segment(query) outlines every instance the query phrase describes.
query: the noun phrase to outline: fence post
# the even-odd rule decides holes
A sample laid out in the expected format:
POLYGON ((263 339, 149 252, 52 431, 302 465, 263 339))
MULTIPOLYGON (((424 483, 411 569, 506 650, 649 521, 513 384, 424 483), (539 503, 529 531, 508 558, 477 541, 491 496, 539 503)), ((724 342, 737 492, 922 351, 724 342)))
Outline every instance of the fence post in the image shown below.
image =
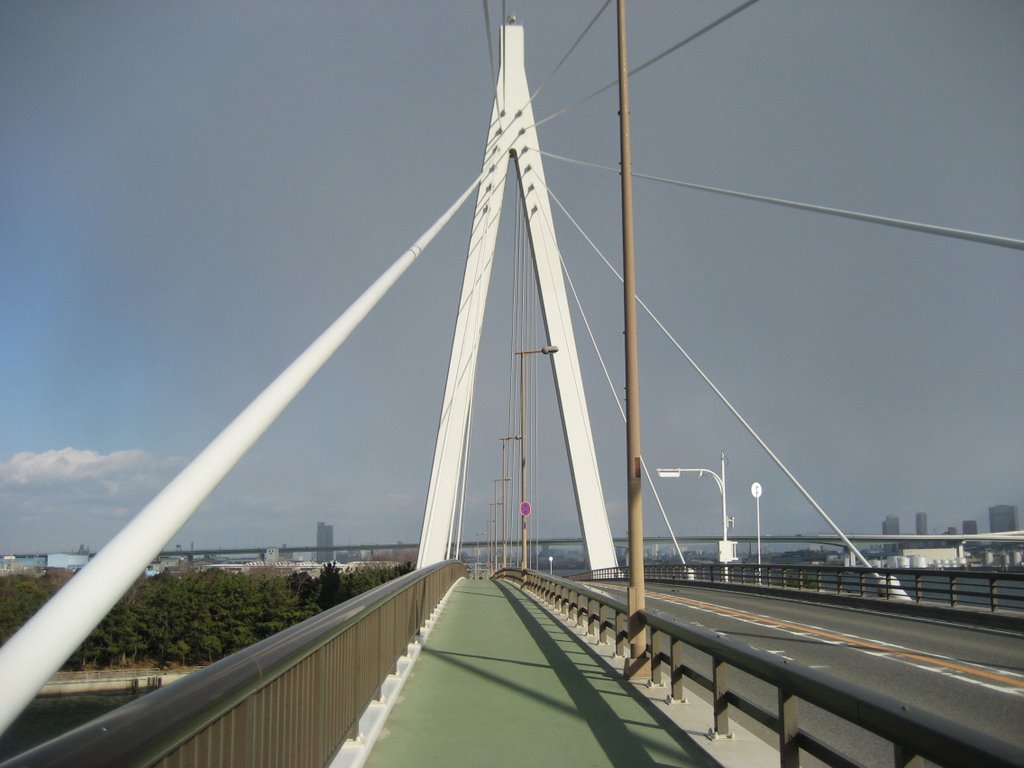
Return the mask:
POLYGON ((719 658, 712 656, 713 684, 712 688, 714 719, 714 723, 711 735, 714 739, 730 738, 727 695, 728 691, 728 683, 727 664, 719 658))
POLYGON ((627 615, 616 610, 615 617, 616 651, 616 657, 626 657, 628 652, 628 644, 627 615))
POLYGON ((798 700, 793 694, 779 687, 778 692, 778 715, 779 723, 778 727, 780 763, 781 768, 799 768, 800 763, 797 737, 799 729, 798 720, 798 700))
POLYGON ((671 657, 670 670, 671 696, 673 700, 685 703, 686 699, 684 694, 683 679, 684 675, 683 662, 683 642, 674 638, 670 638, 670 653, 671 657))
POLYGON ((652 628, 650 631, 651 645, 651 667, 652 681, 654 685, 659 686, 663 685, 665 661, 662 651, 667 637, 664 633, 652 628))
POLYGON ((996 612, 998 605, 997 582, 996 578, 988 577, 991 612, 996 612))
POLYGON ((950 606, 955 607, 957 603, 957 579, 956 575, 950 575, 950 606))
POLYGON ((601 644, 605 644, 609 642, 609 637, 614 629, 614 626, 609 626, 608 607, 602 604, 599 608, 599 641, 601 644))

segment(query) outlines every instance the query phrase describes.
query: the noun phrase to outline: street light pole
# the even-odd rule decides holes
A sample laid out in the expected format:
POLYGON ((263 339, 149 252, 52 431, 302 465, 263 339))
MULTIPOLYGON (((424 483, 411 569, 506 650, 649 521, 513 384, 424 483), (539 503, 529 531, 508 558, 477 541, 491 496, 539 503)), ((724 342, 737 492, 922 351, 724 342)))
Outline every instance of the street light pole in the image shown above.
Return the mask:
POLYGON ((725 476, 726 459, 724 449, 721 452, 721 465, 720 488, 722 499, 723 536, 723 542, 728 543, 728 537, 727 533, 728 527, 725 476))
POLYGON ((497 489, 495 487, 494 491, 495 501, 490 504, 491 516, 487 521, 488 553, 487 563, 489 575, 496 560, 496 529, 497 511, 498 503, 496 499, 496 493, 497 489))
POLYGON ((708 468, 658 468, 656 471, 659 477, 668 478, 678 478, 683 473, 697 473, 699 478, 707 473, 715 480, 721 495, 722 503, 722 514, 723 536, 719 546, 719 562, 726 563, 736 561, 734 542, 731 550, 727 534, 728 524, 725 478, 725 454, 722 450, 721 459, 721 476, 708 468))
POLYGON ((498 439, 502 444, 502 509, 503 513, 502 528, 502 568, 507 567, 508 561, 507 553, 508 547, 508 526, 507 487, 506 483, 512 479, 508 476, 508 471, 506 457, 506 448, 509 440, 519 440, 520 436, 507 436, 498 439))
POLYGON ((524 515, 523 510, 527 508, 527 435, 525 417, 526 406, 525 397, 525 356, 536 354, 549 355, 558 352, 558 346, 547 345, 538 349, 517 351, 520 361, 520 386, 519 393, 520 407, 519 411, 520 433, 521 472, 520 479, 520 507, 522 520, 521 539, 521 567, 525 572, 528 568, 527 519, 528 511, 524 515))

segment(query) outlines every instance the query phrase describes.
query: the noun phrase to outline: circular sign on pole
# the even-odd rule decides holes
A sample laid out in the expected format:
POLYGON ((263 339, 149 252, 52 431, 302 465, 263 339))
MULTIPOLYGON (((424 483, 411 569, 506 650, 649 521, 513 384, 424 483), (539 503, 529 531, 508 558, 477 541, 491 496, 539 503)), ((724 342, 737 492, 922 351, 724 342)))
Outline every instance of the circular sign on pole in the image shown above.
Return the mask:
POLYGON ((751 487, 751 494, 755 499, 760 497, 762 493, 762 488, 759 482, 754 482, 751 487))
POLYGON ((523 518, 526 518, 530 516, 532 509, 530 502, 526 501, 523 501, 520 506, 520 513, 523 518))

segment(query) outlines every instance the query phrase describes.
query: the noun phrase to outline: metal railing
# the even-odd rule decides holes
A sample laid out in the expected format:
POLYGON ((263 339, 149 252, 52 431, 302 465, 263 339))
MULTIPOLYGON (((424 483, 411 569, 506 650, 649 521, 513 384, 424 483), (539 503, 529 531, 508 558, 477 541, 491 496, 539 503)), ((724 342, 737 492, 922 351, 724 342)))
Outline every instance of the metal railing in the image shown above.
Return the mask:
POLYGON ((467 572, 461 564, 451 561, 410 573, 315 616, 2 764, 3 768, 43 766, 50 768, 117 768, 190 765, 249 768, 291 766, 298 768, 324 768, 348 738, 356 736, 360 717, 367 705, 380 696, 381 686, 449 588, 467 572))
MULTIPOLYGON (((683 624, 645 610, 643 616, 655 685, 670 685, 672 700, 684 701, 684 680, 711 693, 714 735, 724 736, 730 733, 730 715, 733 708, 777 733, 780 765, 786 768, 799 766, 801 751, 831 766, 855 766, 859 764, 800 726, 797 701, 806 702, 892 743, 894 767, 921 766, 923 758, 946 767, 1018 768, 1024 764, 1024 749, 931 713, 914 709, 891 697, 722 636, 701 626, 683 624), (778 704, 774 711, 764 708, 729 684, 729 670, 739 671, 775 687, 778 704), (698 653, 710 657, 710 677, 695 669, 694 658, 698 653)), ((626 604, 577 583, 532 571, 505 570, 496 577, 513 581, 539 596, 598 642, 615 644, 617 656, 627 654, 626 604)))
MULTIPOLYGON (((1024 611, 1024 572, 1003 572, 954 569, 893 569, 814 565, 699 564, 645 564, 645 576, 648 581, 675 583, 704 583, 759 586, 768 588, 825 593, 853 597, 910 600, 919 604, 985 609, 992 612, 1024 611)), ((573 576, 582 580, 622 580, 628 569, 608 568, 573 576)))

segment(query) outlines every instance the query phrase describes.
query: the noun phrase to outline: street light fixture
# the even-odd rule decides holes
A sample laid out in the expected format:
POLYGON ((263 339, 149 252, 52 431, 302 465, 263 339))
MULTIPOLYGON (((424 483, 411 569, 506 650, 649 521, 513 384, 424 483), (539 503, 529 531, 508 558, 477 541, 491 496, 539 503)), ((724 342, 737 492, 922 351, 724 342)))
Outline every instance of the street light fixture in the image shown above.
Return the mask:
POLYGON ((525 359, 527 355, 538 354, 550 355, 558 352, 558 347, 553 345, 547 345, 538 349, 517 351, 513 354, 520 356, 520 385, 519 389, 520 411, 519 415, 520 429, 520 452, 521 456, 520 483, 520 507, 522 519, 521 547, 522 551, 521 566, 524 571, 528 569, 527 526, 527 518, 530 513, 531 508, 527 499, 527 443, 525 413, 525 359))
POLYGON ((719 562, 728 563, 737 560, 736 551, 736 542, 728 540, 728 531, 729 519, 727 513, 727 505, 725 479, 725 469, 726 459, 724 449, 721 453, 721 475, 707 468, 660 468, 656 470, 659 477, 666 478, 679 478, 684 473, 697 473, 699 478, 706 473, 714 479, 720 492, 722 500, 722 514, 723 536, 719 544, 719 562))

